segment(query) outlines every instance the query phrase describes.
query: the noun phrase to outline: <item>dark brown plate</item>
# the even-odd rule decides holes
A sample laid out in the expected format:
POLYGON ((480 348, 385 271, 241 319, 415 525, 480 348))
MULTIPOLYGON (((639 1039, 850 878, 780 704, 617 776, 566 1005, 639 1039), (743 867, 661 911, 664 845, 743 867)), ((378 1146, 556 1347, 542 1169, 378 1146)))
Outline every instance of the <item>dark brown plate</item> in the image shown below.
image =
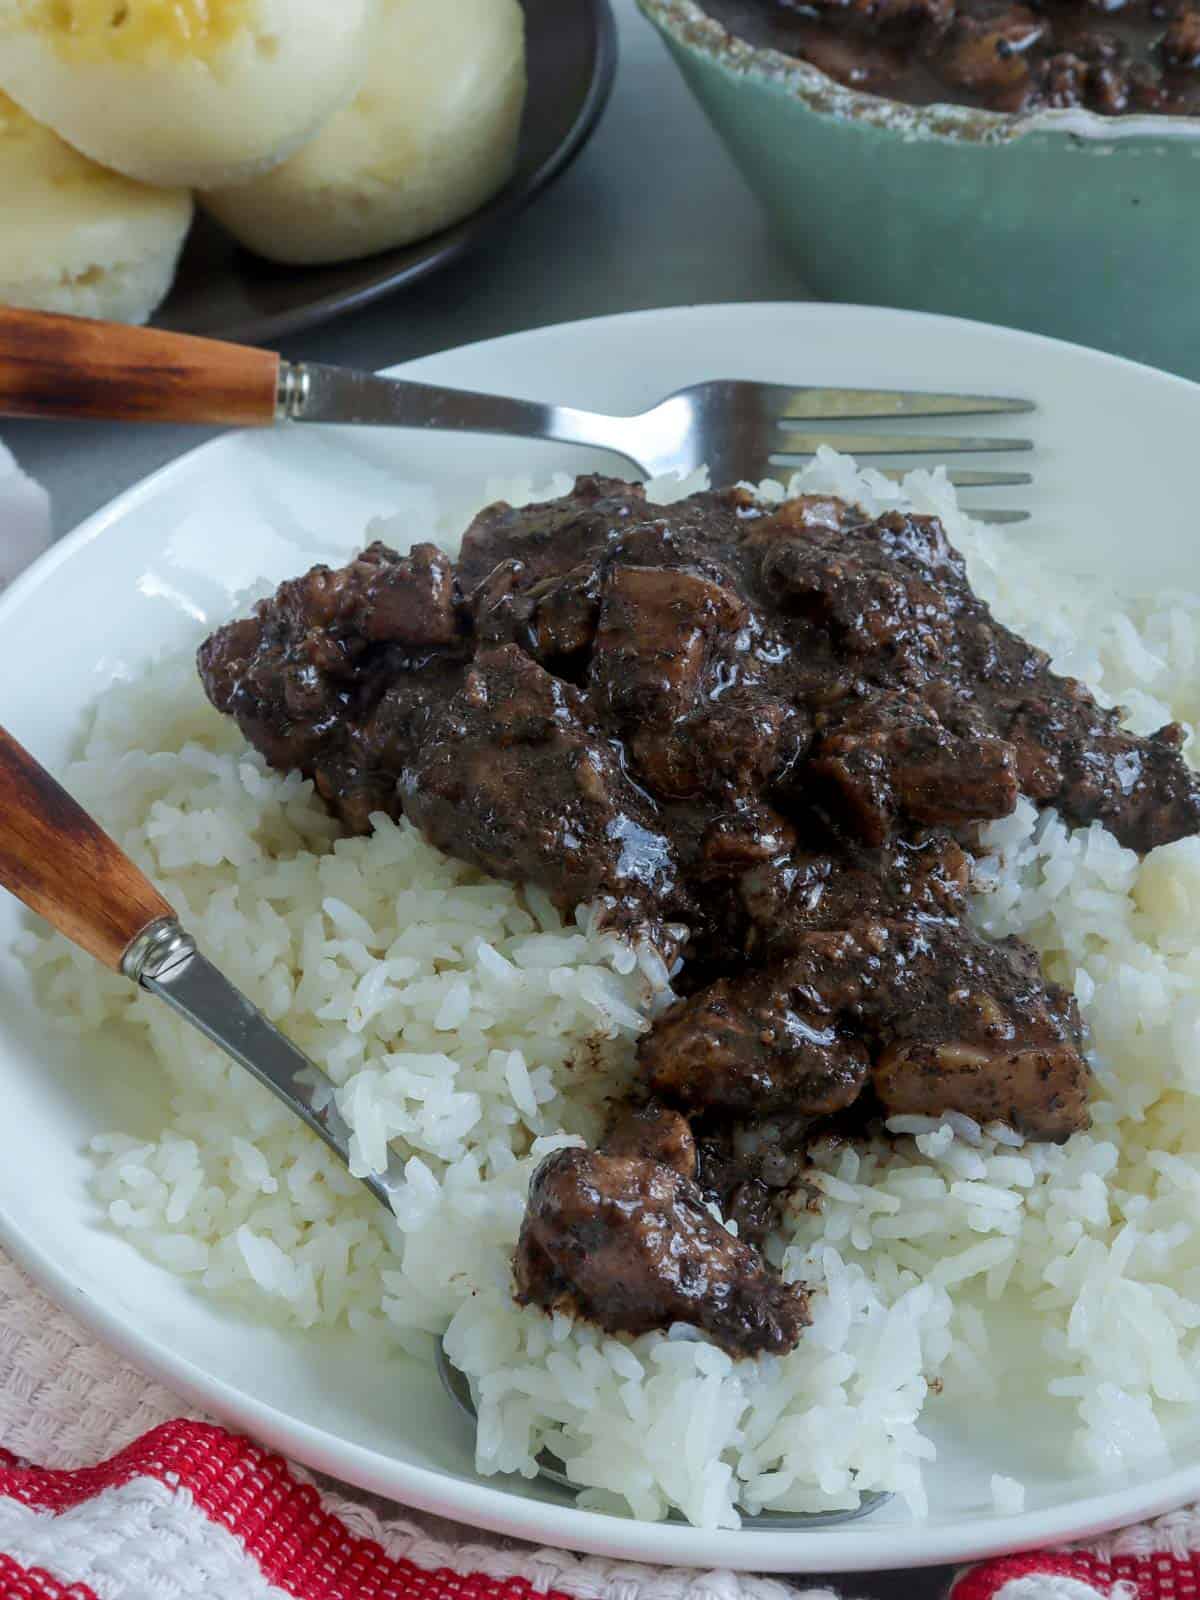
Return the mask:
POLYGON ((513 179, 492 201, 456 225, 415 244, 357 261, 320 268, 289 267, 267 262, 239 248, 211 219, 200 217, 186 246, 174 288, 153 322, 162 328, 249 343, 272 341, 364 305, 432 273, 474 249, 511 223, 531 200, 568 166, 593 133, 610 95, 617 62, 616 30, 607 0, 522 0, 527 20, 529 89, 517 169, 513 179))

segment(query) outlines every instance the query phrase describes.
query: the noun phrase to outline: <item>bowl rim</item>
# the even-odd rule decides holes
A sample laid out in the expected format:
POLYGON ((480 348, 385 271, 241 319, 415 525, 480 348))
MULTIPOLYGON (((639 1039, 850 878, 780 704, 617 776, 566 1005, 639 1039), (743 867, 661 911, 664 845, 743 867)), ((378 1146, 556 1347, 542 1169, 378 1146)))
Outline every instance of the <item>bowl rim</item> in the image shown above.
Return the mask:
POLYGON ((1142 113, 1106 117, 1079 107, 1014 113, 998 112, 941 102, 921 107, 852 89, 837 82, 818 67, 772 48, 755 46, 732 33, 706 12, 699 0, 635 0, 644 15, 668 37, 692 53, 704 56, 729 74, 779 86, 819 116, 872 126, 910 141, 940 139, 955 143, 994 146, 1035 134, 1061 135, 1064 148, 1113 144, 1136 139, 1161 143, 1200 139, 1200 116, 1167 116, 1142 113))

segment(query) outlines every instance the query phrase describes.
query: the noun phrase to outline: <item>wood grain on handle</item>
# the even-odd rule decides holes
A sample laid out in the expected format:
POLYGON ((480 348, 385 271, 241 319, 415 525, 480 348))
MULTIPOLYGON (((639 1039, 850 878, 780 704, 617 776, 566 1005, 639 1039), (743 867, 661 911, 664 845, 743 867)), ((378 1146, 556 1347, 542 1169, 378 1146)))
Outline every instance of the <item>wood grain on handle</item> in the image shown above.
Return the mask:
POLYGON ((31 418, 86 419, 209 424, 239 426, 266 426, 274 423, 280 359, 275 353, 162 331, 0 306, 0 415, 31 418))
POLYGON ((0 727, 0 884, 103 964, 117 971, 128 944, 152 922, 173 915, 172 909, 144 875, 95 822, 11 735, 0 727))

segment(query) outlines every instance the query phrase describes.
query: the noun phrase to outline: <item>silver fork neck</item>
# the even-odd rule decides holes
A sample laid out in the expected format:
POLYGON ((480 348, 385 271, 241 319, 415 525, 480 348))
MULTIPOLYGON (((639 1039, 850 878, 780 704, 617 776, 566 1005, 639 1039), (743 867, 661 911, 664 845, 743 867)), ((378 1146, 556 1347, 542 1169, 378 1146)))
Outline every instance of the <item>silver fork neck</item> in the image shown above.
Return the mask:
POLYGON ((281 422, 396 427, 545 439, 609 450, 632 462, 639 472, 644 470, 644 460, 636 456, 640 418, 626 419, 506 396, 453 389, 318 363, 295 364, 281 361, 277 386, 276 419, 281 422))

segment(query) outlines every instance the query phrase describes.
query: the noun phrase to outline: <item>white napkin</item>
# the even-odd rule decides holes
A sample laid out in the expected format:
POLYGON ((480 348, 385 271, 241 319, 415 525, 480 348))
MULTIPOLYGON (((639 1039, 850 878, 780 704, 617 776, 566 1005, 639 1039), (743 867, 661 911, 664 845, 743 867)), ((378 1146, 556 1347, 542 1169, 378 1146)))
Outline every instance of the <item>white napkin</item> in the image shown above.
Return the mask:
POLYGON ((6 446, 0 440, 0 589, 11 582, 26 566, 47 549, 52 541, 49 495, 45 489, 23 472, 6 446))

